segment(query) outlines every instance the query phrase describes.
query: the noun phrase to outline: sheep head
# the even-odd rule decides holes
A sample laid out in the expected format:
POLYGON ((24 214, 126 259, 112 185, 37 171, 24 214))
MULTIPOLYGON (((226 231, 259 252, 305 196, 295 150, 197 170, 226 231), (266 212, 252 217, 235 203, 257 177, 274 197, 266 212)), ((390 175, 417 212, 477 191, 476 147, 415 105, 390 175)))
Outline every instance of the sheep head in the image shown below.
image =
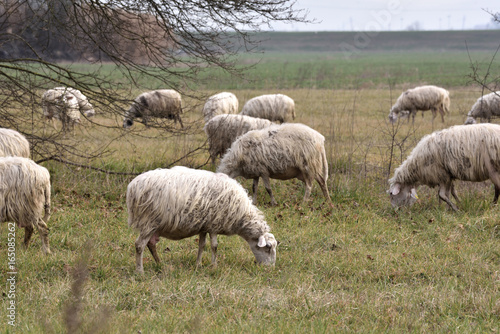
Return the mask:
POLYGON ((403 185, 399 183, 394 183, 390 188, 389 192, 391 200, 392 207, 409 206, 413 205, 418 198, 415 187, 412 185, 403 185))
POLYGON ((258 264, 274 265, 276 260, 276 254, 277 242, 273 234, 269 233, 265 233, 256 239, 247 240, 254 255, 258 264))

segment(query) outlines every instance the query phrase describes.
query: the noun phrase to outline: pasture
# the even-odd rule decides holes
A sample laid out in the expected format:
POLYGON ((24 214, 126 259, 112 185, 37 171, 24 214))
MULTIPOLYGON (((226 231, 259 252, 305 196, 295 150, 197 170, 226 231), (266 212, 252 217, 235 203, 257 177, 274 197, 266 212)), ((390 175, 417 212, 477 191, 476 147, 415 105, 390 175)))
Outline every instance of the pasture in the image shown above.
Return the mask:
MULTIPOLYGON (((62 165, 52 161, 42 163, 51 173, 53 214, 48 223, 52 255, 43 257, 39 235, 35 233, 29 250, 21 246, 23 231, 16 229, 16 329, 7 324, 7 291, 2 294, 0 332, 60 333, 71 327, 75 332, 136 333, 184 332, 195 333, 274 332, 278 333, 329 332, 499 332, 500 318, 500 210, 492 202, 494 192, 490 182, 474 183, 457 182, 457 193, 461 199, 460 212, 453 212, 437 200, 437 189, 418 188, 419 200, 413 207, 394 210, 389 203, 387 180, 424 134, 456 124, 463 124, 468 109, 481 94, 481 87, 470 83, 470 59, 464 51, 409 53, 370 51, 348 61, 337 53, 266 53, 259 64, 243 80, 213 72, 200 81, 197 94, 205 96, 228 89, 237 95, 241 107, 252 97, 273 92, 286 94, 296 101, 297 122, 306 124, 324 135, 330 173, 328 185, 334 206, 327 205, 317 184, 313 186, 312 201, 303 204, 304 186, 299 180, 271 181, 278 206, 273 207, 261 183, 258 204, 279 243, 275 268, 254 265, 253 256, 245 241, 237 236, 219 236, 218 267, 211 266, 209 246, 205 250, 201 267, 196 268, 197 237, 172 242, 161 238, 157 249, 163 264, 157 266, 148 250, 144 254, 144 276, 135 272, 135 231, 128 228, 125 195, 127 185, 134 177, 129 175, 109 175, 93 170, 62 165), (439 84, 451 92, 451 111, 442 124, 438 116, 432 124, 430 111, 418 114, 414 125, 405 121, 391 125, 387 118, 391 105, 403 90, 421 84, 439 84)), ((90 152, 106 142, 108 154, 91 164, 96 167, 119 172, 139 172, 175 164, 215 170, 209 163, 202 123, 201 101, 186 97, 187 110, 184 117, 193 131, 190 135, 165 136, 161 131, 136 124, 132 135, 121 130, 84 123, 68 141, 76 142, 90 152), (176 161, 199 146, 203 147, 182 160, 176 161)), ((9 271, 7 253, 8 230, 5 223, 0 230, 0 266, 4 283, 9 271)), ((120 120, 98 115, 94 122, 103 125, 120 125, 120 120)), ((476 59, 486 66, 493 53, 482 50, 475 53, 476 59)), ((251 181, 238 179, 246 189, 251 190, 251 181)), ((492 71, 497 75, 499 66, 496 60, 492 71)), ((242 61, 252 62, 254 58, 245 56, 242 61)))

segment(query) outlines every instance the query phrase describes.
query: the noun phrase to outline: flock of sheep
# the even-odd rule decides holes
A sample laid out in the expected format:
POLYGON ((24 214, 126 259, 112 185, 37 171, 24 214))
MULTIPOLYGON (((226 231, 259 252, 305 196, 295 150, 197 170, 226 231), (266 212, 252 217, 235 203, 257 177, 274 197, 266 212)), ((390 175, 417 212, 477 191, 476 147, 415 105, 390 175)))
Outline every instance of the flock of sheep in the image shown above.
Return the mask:
MULTIPOLYGON (((160 237, 177 240, 199 234, 199 248, 196 263, 200 265, 207 234, 211 237, 212 263, 216 263, 217 235, 238 235, 247 241, 258 263, 275 264, 277 242, 257 205, 257 187, 261 177, 273 205, 277 204, 270 186, 270 179, 286 180, 296 178, 305 183, 304 202, 309 199, 314 179, 318 183, 327 202, 331 203, 327 185, 328 173, 324 136, 304 124, 288 123, 295 118, 295 103, 290 97, 280 94, 258 96, 248 101, 238 115, 238 100, 233 93, 224 92, 209 97, 203 107, 204 129, 208 139, 210 156, 213 164, 220 158, 216 173, 178 166, 170 169, 157 169, 143 173, 131 181, 127 189, 128 225, 140 233, 135 243, 137 271, 143 272, 143 250, 147 246, 156 262, 160 262, 156 249, 160 237), (235 180, 238 175, 253 180, 253 199, 249 198, 247 191, 235 180)), ((417 198, 416 189, 419 185, 439 186, 438 196, 454 210, 459 209, 450 199, 450 194, 459 202, 453 186, 454 179, 478 182, 490 179, 495 187, 494 203, 500 195, 500 125, 474 123, 476 118, 489 119, 500 115, 500 91, 480 97, 467 116, 466 125, 453 126, 423 137, 405 161, 397 168, 389 181, 392 206, 412 205, 417 198)), ((27 139, 14 130, 0 128, 0 222, 13 221, 25 229, 24 245, 28 245, 35 226, 40 233, 43 251, 50 254, 47 223, 50 216, 50 176, 48 170, 29 159, 30 151, 27 139)), ((156 90, 139 95, 125 114, 123 126, 130 127, 138 116, 146 124, 151 116, 172 119, 181 125, 182 101, 179 93, 172 90, 156 90)), ((64 130, 79 122, 81 113, 88 117, 95 114, 92 106, 79 90, 59 87, 48 91, 43 96, 43 115, 49 119, 60 119, 64 130)), ((418 110, 432 110, 434 120, 438 111, 442 118, 449 110, 450 100, 448 90, 434 86, 421 86, 402 93, 390 111, 389 119, 394 122, 400 117, 414 117, 418 110)))

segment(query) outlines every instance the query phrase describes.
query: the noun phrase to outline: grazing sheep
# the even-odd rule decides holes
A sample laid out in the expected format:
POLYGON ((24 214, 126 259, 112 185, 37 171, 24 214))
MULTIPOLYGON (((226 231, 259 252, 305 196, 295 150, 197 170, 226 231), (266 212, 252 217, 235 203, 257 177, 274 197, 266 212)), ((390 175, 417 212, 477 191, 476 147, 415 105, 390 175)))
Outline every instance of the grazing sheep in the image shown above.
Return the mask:
POLYGON ((271 121, 276 121, 283 123, 295 119, 295 105, 294 100, 287 96, 282 94, 273 94, 269 95, 263 95, 255 97, 246 102, 239 114, 255 117, 267 119, 271 121))
POLYGON ((0 157, 13 156, 17 156, 22 157, 29 158, 30 154, 30 147, 29 143, 25 137, 17 131, 9 129, 0 128, 0 157))
POLYGON ((325 138, 318 132, 302 124, 289 123, 281 125, 274 125, 264 129, 251 131, 238 138, 223 157, 217 171, 227 174, 233 178, 240 176, 253 179, 253 203, 257 204, 257 190, 259 178, 262 177, 265 187, 271 198, 272 206, 277 204, 270 187, 270 178, 284 180, 297 178, 305 183, 306 190, 303 201, 308 200, 314 179, 318 182, 327 201, 331 202, 327 188, 328 166, 324 145, 325 138))
POLYGON ((442 122, 444 122, 444 114, 449 112, 450 103, 449 92, 442 88, 435 86, 421 86, 406 91, 400 95, 396 102, 390 110, 389 119, 391 122, 395 122, 398 117, 407 116, 407 115, 412 117, 413 123, 418 110, 424 111, 427 110, 431 110, 433 115, 432 120, 433 122, 438 112, 441 114, 442 122))
POLYGON ((46 223, 50 217, 50 193, 51 189, 50 180, 50 175, 47 169, 26 158, 20 157, 4 157, 0 159, 0 223, 9 221, 16 222, 19 227, 24 227, 25 231, 24 243, 26 247, 28 246, 35 226, 40 234, 43 252, 50 255, 48 236, 48 230, 46 223), (42 211, 46 212, 42 219, 42 211))
POLYGON ((133 104, 125 114, 123 125, 124 128, 132 127, 134 119, 140 117, 146 126, 150 117, 173 119, 175 123, 179 122, 182 128, 183 126, 180 116, 182 112, 182 103, 181 96, 176 90, 164 89, 162 90, 157 90, 146 92, 141 94, 135 99, 133 104))
POLYGON ((392 205, 396 207, 413 204, 417 200, 416 187, 422 184, 431 187, 439 186, 438 196, 454 210, 458 210, 457 206, 449 200, 450 191, 457 201, 459 201, 452 183, 454 179, 466 181, 479 182, 490 179, 495 187, 494 203, 497 202, 500 191, 500 125, 486 124, 464 125, 454 126, 423 137, 405 161, 396 169, 393 177, 389 180, 390 188, 389 192, 392 205))
POLYGON ((80 112, 86 117, 91 117, 95 116, 95 111, 92 105, 88 100, 87 98, 80 90, 69 87, 57 87, 53 90, 59 91, 65 94, 68 93, 74 95, 77 100, 79 107, 80 112))
POLYGON ((73 93, 59 89, 49 89, 42 96, 42 108, 44 117, 48 120, 52 120, 54 128, 56 128, 54 120, 55 119, 61 120, 63 132, 70 129, 74 129, 74 125, 80 122, 80 108, 77 97, 73 93))
POLYGON ((234 114, 238 111, 239 103, 237 97, 233 93, 227 92, 223 92, 211 96, 208 98, 203 108, 204 121, 206 123, 211 119, 216 116, 222 114, 234 114))
POLYGON ((491 118, 500 116, 500 91, 490 93, 479 98, 474 104, 468 114, 466 120, 464 124, 476 124, 476 118, 486 119, 489 123, 491 120, 491 118))
POLYGON ((176 167, 169 169, 156 169, 137 176, 128 186, 126 199, 129 217, 128 222, 129 226, 139 231, 139 235, 135 243, 136 253, 136 270, 143 273, 143 250, 147 245, 156 262, 161 263, 155 248, 160 236, 173 240, 178 240, 199 234, 199 246, 196 264, 200 265, 207 232, 211 236, 212 263, 216 265, 217 234, 232 235, 237 234, 247 241, 258 263, 274 265, 276 258, 276 249, 277 243, 260 210, 252 205, 247 193, 239 183, 223 174, 217 174, 207 171, 190 169, 185 167, 176 167))
POLYGON ((217 156, 222 157, 226 151, 230 148, 231 144, 240 136, 252 130, 262 129, 270 126, 274 124, 269 120, 242 115, 226 114, 216 116, 207 122, 204 127, 204 130, 208 138, 210 156, 213 164, 215 164, 215 160, 217 156))

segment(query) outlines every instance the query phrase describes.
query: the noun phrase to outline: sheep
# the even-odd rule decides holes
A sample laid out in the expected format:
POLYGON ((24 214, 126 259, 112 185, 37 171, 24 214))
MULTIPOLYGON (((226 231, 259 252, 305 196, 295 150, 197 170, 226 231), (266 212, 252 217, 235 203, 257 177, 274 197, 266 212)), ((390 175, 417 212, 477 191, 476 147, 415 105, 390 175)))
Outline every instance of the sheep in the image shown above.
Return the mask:
POLYGON ((464 124, 476 124, 476 118, 486 119, 489 123, 491 120, 491 118, 500 116, 500 91, 496 91, 488 94, 481 97, 476 101, 467 115, 467 118, 464 124))
POLYGON ((183 126, 180 116, 182 112, 182 103, 181 96, 177 91, 168 89, 149 91, 141 94, 135 99, 131 107, 126 111, 123 123, 124 128, 132 127, 134 118, 140 117, 146 126, 150 117, 166 118, 173 119, 175 123, 179 122, 182 128, 183 126))
POLYGON ((270 178, 285 180, 297 178, 305 183, 305 188, 304 202, 308 200, 311 192, 313 180, 317 181, 320 186, 327 201, 331 203, 327 186, 328 166, 324 145, 325 138, 318 132, 305 125, 297 123, 286 123, 281 125, 273 125, 264 129, 251 131, 238 138, 223 157, 217 171, 228 175, 233 178, 240 176, 253 179, 253 203, 257 204, 257 191, 259 178, 262 177, 266 189, 270 196, 272 205, 277 205, 270 186, 270 178))
POLYGON ((92 105, 88 100, 86 96, 79 90, 74 88, 68 87, 57 87, 53 89, 64 93, 69 93, 73 95, 74 95, 77 100, 79 107, 80 112, 86 117, 90 118, 91 117, 95 116, 95 111, 92 105))
POLYGON ((256 259, 257 263, 274 265, 276 258, 276 251, 277 241, 271 233, 262 213, 258 208, 252 205, 247 193, 239 183, 223 174, 217 174, 208 171, 196 170, 178 166, 170 169, 157 169, 143 173, 131 181, 127 188, 126 200, 128 212, 128 225, 138 231, 139 235, 135 243, 136 255, 136 268, 138 272, 143 273, 143 250, 147 245, 155 261, 159 264, 160 260, 156 250, 156 244, 161 236, 175 241, 199 234, 199 245, 196 266, 200 265, 207 233, 210 234, 212 257, 212 264, 216 266, 217 234, 232 235, 237 234, 247 241, 256 259))
POLYGON ((407 90, 401 94, 391 109, 389 115, 389 119, 393 124, 397 119, 399 117, 410 115, 414 124, 415 117, 418 110, 422 110, 422 115, 424 110, 432 110, 432 123, 437 115, 437 110, 441 114, 442 122, 444 122, 444 114, 449 112, 450 103, 449 92, 444 88, 428 85, 430 86, 422 86, 407 90))
POLYGON ((213 165, 217 156, 222 157, 227 150, 238 137, 252 130, 261 129, 268 127, 275 124, 266 119, 256 118, 248 116, 235 114, 225 114, 216 116, 207 122, 204 127, 204 130, 207 135, 209 146, 209 152, 213 165))
MULTIPOLYGON (((77 97, 73 93, 59 89, 49 89, 42 96, 42 104, 43 114, 46 119, 54 121, 54 119, 59 119, 62 123, 62 128, 64 132, 70 129, 74 129, 74 125, 80 123, 80 108, 77 97)), ((56 127, 54 122, 53 122, 54 129, 56 127)))
POLYGON ((203 108, 204 121, 206 123, 211 119, 216 116, 222 114, 234 114, 238 111, 239 103, 237 97, 233 93, 227 92, 223 92, 211 96, 208 98, 203 108))
POLYGON ((389 181, 390 187, 389 192, 392 206, 396 207, 413 204, 417 198, 416 188, 422 184, 431 187, 439 186, 438 196, 456 212, 459 208, 449 200, 450 191, 459 204, 459 200, 453 186, 453 180, 480 182, 490 179, 493 183, 495 188, 494 203, 497 202, 500 191, 500 125, 484 123, 472 125, 458 125, 424 136, 412 151, 406 160, 395 170, 394 175, 389 181))
POLYGON ((50 217, 51 210, 50 195, 51 188, 50 181, 50 175, 47 169, 24 157, 2 157, 0 160, 0 223, 11 221, 16 223, 20 227, 24 227, 25 231, 24 245, 28 247, 34 228, 36 227, 40 235, 42 243, 42 249, 46 255, 51 253, 49 246, 48 235, 49 230, 46 223, 50 217), (42 211, 46 212, 42 219, 42 211))
POLYGON ((282 94, 273 94, 269 95, 263 95, 255 97, 246 102, 239 114, 255 117, 263 118, 272 121, 277 121, 281 123, 288 122, 292 119, 295 119, 295 105, 294 100, 287 96, 282 94))
POLYGON ((21 134, 15 130, 0 128, 0 157, 13 156, 18 156, 22 157, 29 158, 30 154, 30 147, 29 143, 25 137, 21 134))

